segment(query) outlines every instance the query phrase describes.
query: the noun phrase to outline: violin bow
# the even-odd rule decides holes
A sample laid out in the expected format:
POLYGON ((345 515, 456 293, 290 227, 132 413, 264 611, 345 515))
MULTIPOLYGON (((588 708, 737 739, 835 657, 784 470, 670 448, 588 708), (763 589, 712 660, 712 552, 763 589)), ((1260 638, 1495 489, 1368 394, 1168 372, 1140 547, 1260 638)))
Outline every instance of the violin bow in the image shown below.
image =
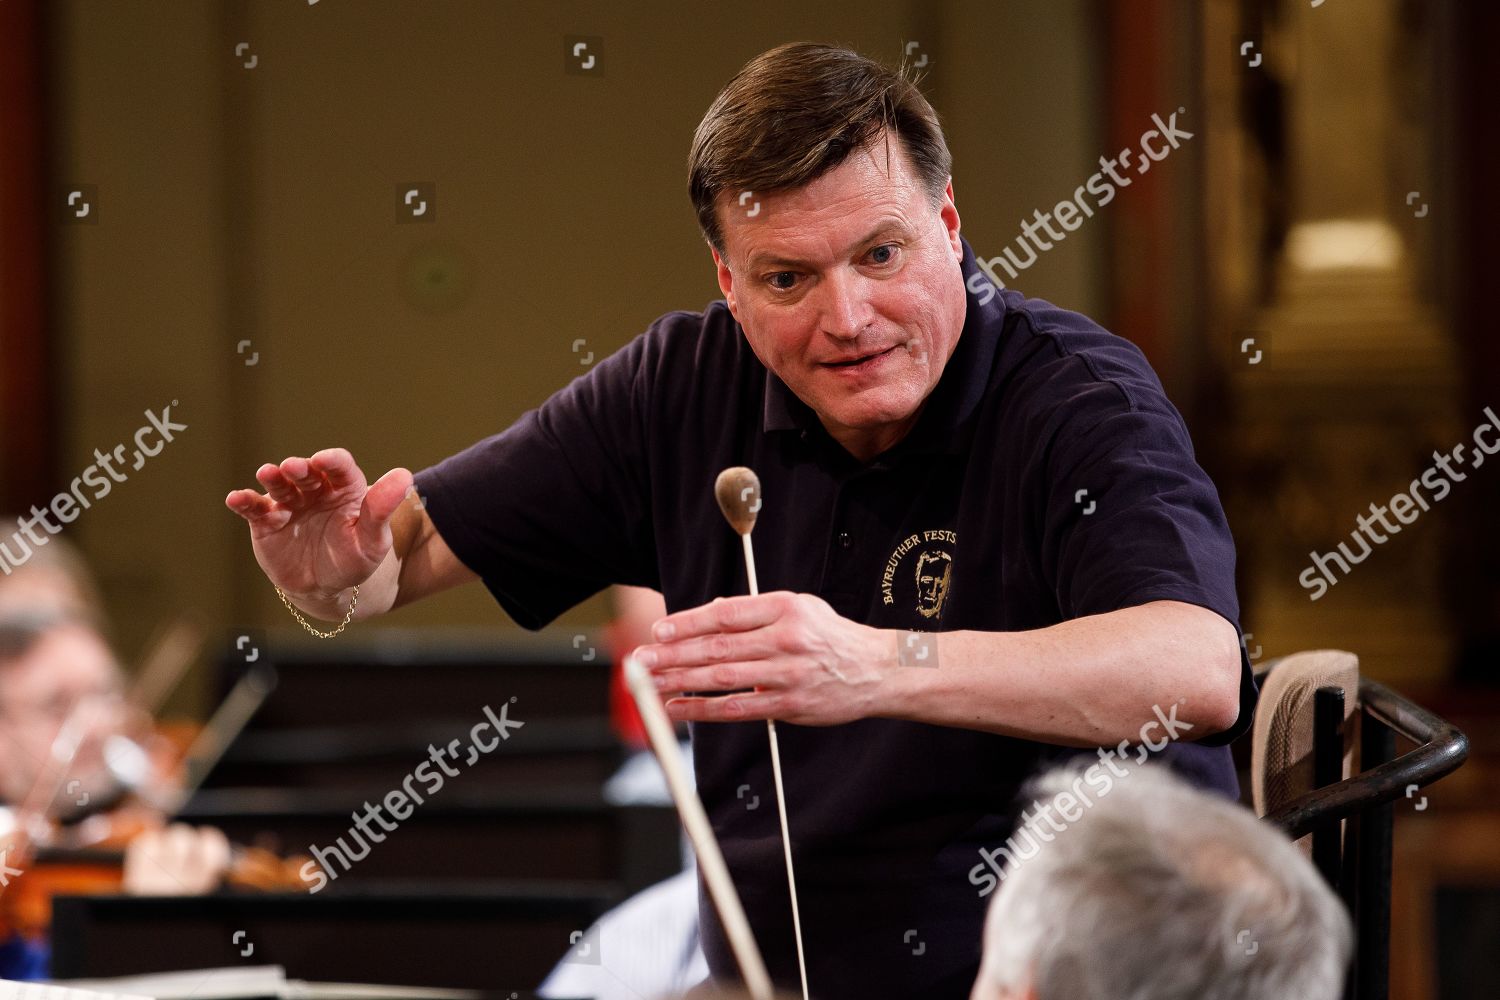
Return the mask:
POLYGON ((713 903, 717 911, 747 988, 755 1000, 773 1000, 771 981, 721 851, 695 787, 688 778, 682 754, 669 719, 651 677, 632 652, 625 657, 623 667, 626 683, 634 698, 653 749, 661 765, 677 810, 694 849, 713 903))

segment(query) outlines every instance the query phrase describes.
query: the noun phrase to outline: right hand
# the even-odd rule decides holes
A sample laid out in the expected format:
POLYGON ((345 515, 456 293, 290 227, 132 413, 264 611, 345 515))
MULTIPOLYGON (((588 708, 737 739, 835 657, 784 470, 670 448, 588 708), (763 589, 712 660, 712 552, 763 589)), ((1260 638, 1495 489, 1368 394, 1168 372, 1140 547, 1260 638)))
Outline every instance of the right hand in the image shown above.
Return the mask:
POLYGON ((392 548, 391 518, 413 486, 413 476, 406 468, 393 468, 371 486, 347 449, 333 448, 317 452, 309 458, 290 457, 278 464, 266 463, 255 474, 267 492, 263 495, 247 488, 229 493, 224 503, 249 523, 255 557, 268 578, 290 597, 321 603, 334 601, 346 589, 368 581, 392 548))

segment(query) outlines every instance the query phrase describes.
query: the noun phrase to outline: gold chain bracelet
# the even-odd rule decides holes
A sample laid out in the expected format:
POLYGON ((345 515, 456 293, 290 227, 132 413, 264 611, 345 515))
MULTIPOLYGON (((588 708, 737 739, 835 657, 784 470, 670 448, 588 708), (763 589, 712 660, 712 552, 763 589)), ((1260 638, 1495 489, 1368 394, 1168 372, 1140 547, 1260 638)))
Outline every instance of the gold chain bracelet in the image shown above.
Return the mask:
POLYGON ((305 629, 314 636, 321 639, 330 639, 340 634, 351 621, 357 605, 359 590, 358 586, 353 586, 350 606, 343 620, 334 630, 326 632, 320 631, 307 621, 279 587, 275 588, 278 596, 298 622, 305 629))

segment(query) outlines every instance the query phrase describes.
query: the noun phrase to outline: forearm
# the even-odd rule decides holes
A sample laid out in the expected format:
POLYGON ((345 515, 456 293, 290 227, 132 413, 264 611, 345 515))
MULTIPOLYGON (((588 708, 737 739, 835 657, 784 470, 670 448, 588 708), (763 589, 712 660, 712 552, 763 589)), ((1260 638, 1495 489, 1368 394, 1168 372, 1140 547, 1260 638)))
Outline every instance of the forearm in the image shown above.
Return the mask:
MULTIPOLYGON (((1141 738, 1142 727, 1174 707, 1185 740, 1198 739, 1231 726, 1237 713, 1240 659, 1238 634, 1229 622, 1207 609, 1172 601, 1161 601, 1026 632, 957 631, 932 634, 934 667, 898 666, 885 671, 879 716, 982 730, 1029 740, 1080 747, 1109 745, 1141 738)), ((898 630, 880 630, 894 664, 897 646, 909 633, 898 630)))

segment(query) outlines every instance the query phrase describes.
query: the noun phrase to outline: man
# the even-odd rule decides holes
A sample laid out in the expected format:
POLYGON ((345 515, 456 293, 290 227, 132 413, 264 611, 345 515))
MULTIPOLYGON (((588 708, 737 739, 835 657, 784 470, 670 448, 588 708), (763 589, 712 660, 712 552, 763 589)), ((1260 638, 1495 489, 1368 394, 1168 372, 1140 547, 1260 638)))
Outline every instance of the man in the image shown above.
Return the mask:
POLYGON ((56 802, 32 802, 65 813, 76 810, 75 798, 103 799, 119 785, 106 760, 105 741, 109 736, 126 731, 127 717, 123 678, 107 642, 89 624, 49 610, 9 609, 0 614, 0 761, 0 802, 18 806, 27 801, 37 781, 45 776, 54 745, 66 723, 71 723, 78 750, 68 766, 69 787, 54 788, 56 802))
MULTIPOLYGON (((725 87, 698 128, 690 157, 690 191, 725 298, 699 313, 673 312, 505 431, 417 475, 394 468, 372 485, 342 448, 260 467, 265 494, 237 489, 225 502, 248 521, 258 563, 299 609, 327 621, 361 619, 478 577, 517 623, 535 630, 611 582, 659 589, 670 611, 639 654, 671 698, 670 715, 690 722, 698 787, 777 985, 800 982, 765 720, 776 718, 809 981, 814 996, 964 998, 977 970, 984 901, 967 875, 982 849, 1006 838, 1016 787, 1042 760, 1134 740, 1157 714, 1173 728, 1161 756, 1226 795, 1236 788, 1226 743, 1248 725, 1255 695, 1236 625, 1232 542, 1213 486, 1194 461, 1186 429, 1138 350, 1081 316, 993 287, 960 236, 948 152, 934 111, 910 81, 845 49, 794 43, 758 56, 725 87), (715 506, 715 475, 734 464, 754 468, 764 490, 753 539, 762 596, 744 597, 743 548, 715 506), (917 593, 916 566, 952 561, 939 617, 922 615, 937 592, 917 593)), ((704 950, 716 977, 732 978, 735 965, 713 909, 699 893, 704 950)))
MULTIPOLYGON (((60 591, 27 566, 0 602, 0 894, 26 878, 31 845, 23 834, 32 834, 30 810, 74 824, 58 831, 60 844, 77 835, 90 844, 90 823, 133 787, 148 791, 168 787, 166 775, 156 774, 145 750, 128 737, 140 738, 142 722, 126 702, 122 673, 108 645, 92 623, 61 609, 60 591), (64 754, 66 766, 58 770, 58 753, 64 754)), ((165 824, 167 820, 144 805, 132 807, 132 820, 153 824, 126 844, 121 886, 126 893, 158 895, 201 894, 217 886, 230 861, 230 845, 221 830, 165 824)), ((46 977, 50 951, 44 935, 26 936, 9 927, 0 936, 0 978, 29 980, 46 977)))
MULTIPOLYGON (((4 566, 5 573, 0 576, 0 616, 14 610, 46 614, 59 613, 101 626, 104 620, 104 608, 94 576, 82 555, 65 536, 52 536, 46 544, 32 550, 24 562, 4 566)), ((0 514, 0 524, 19 523, 23 518, 0 514)))
MULTIPOLYGON (((1339 900, 1295 844, 1243 808, 1197 791, 1159 767, 1131 767, 1124 778, 1111 779, 1064 831, 1052 833, 1037 819, 1033 833, 1049 839, 1033 857, 1010 864, 989 909, 983 963, 971 1000, 1287 1000, 1336 1000, 1341 996, 1352 946, 1351 920, 1339 900)), ((1063 768, 1040 778, 1033 790, 1038 800, 1057 804, 1078 785, 1078 768, 1063 768)))

